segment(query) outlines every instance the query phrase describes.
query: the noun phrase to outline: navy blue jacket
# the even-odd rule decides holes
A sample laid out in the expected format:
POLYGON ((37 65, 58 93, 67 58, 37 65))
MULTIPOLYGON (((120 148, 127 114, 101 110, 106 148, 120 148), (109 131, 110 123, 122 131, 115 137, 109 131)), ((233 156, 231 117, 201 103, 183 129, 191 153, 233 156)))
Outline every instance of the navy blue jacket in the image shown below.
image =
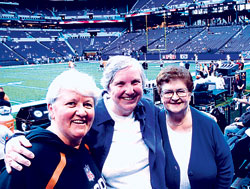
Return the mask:
MULTIPOLYGON (((162 189, 166 188, 165 181, 165 170, 164 172, 165 163, 164 158, 165 160, 164 152, 162 144, 162 139, 158 122, 159 108, 155 107, 153 103, 146 99, 142 99, 138 104, 134 111, 135 119, 139 121, 140 123, 142 133, 142 137, 145 143, 149 149, 149 164, 150 170, 151 184, 152 188, 158 189, 162 189)), ((98 103, 96 107, 95 117, 93 125, 88 134, 84 138, 85 141, 89 146, 91 154, 97 165, 100 170, 102 170, 105 161, 108 155, 111 146, 114 129, 114 122, 108 112, 102 99, 98 103)))
MULTIPOLYGON (((230 150, 216 122, 207 116, 195 109, 190 106, 192 115, 192 140, 191 153, 188 170, 188 175, 190 183, 192 189, 215 189, 222 188, 226 189, 230 188, 232 180, 233 174, 234 169, 230 150)), ((178 189, 180 184, 180 169, 171 149, 167 131, 166 126, 166 113, 163 109, 160 113, 160 127, 162 132, 163 138, 164 147, 166 159, 166 178, 167 186, 171 189, 178 189)))

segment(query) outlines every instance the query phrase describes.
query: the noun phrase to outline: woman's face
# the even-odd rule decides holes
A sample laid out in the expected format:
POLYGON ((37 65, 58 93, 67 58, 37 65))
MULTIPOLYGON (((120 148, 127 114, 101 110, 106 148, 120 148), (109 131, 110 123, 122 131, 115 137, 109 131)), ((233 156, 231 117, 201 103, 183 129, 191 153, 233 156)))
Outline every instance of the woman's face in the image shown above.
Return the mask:
POLYGON ((122 116, 126 116, 132 113, 143 94, 142 79, 139 70, 133 67, 129 67, 124 69, 117 72, 109 86, 109 93, 114 103, 113 104, 112 111, 118 115, 122 116))
POLYGON ((66 89, 61 89, 60 94, 56 101, 52 105, 48 105, 48 110, 49 110, 52 122, 52 126, 55 125, 56 134, 66 143, 64 144, 73 145, 80 144, 82 139, 87 133, 91 127, 93 122, 94 116, 94 101, 93 97, 83 96, 77 92, 72 90, 66 89))
POLYGON ((164 105, 165 109, 169 112, 174 113, 178 113, 182 112, 188 108, 189 103, 191 99, 191 93, 189 92, 188 91, 187 87, 184 82, 180 79, 176 79, 178 80, 172 80, 168 83, 164 83, 162 86, 162 90, 161 99, 164 105), (174 96, 170 97, 172 93, 173 95, 174 96), (174 94, 173 92, 174 90, 174 94))

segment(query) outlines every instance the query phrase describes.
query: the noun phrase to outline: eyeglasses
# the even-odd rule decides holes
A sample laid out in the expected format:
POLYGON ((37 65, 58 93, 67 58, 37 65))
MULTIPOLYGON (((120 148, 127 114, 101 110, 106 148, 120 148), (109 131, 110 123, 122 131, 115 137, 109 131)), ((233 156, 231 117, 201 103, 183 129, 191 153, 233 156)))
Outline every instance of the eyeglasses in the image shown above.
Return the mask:
POLYGON ((166 98, 172 98, 175 92, 178 96, 179 97, 186 97, 188 93, 188 90, 186 89, 177 89, 176 91, 170 90, 165 90, 161 92, 161 95, 166 98))

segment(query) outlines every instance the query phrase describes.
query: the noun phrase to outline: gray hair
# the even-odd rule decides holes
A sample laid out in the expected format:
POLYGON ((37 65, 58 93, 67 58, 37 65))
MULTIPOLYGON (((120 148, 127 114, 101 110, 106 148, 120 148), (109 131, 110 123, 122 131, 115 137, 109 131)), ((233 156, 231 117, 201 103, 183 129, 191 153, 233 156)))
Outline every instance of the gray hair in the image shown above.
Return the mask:
POLYGON ((108 90, 109 88, 110 83, 113 81, 115 74, 119 71, 124 69, 128 67, 133 67, 138 68, 138 71, 140 71, 141 78, 142 80, 142 84, 143 88, 145 87, 146 77, 143 69, 140 63, 136 59, 132 58, 129 56, 116 56, 112 57, 108 60, 104 70, 102 79, 101 80, 101 85, 102 85, 104 89, 108 90))
POLYGON ((71 70, 64 71, 53 80, 50 85, 47 92, 46 99, 47 104, 53 104, 56 100, 60 94, 60 90, 63 89, 67 89, 75 91, 79 93, 84 96, 88 96, 94 98, 95 105, 100 95, 100 89, 97 87, 95 82, 93 78, 87 74, 78 71, 74 69, 69 69, 71 70))

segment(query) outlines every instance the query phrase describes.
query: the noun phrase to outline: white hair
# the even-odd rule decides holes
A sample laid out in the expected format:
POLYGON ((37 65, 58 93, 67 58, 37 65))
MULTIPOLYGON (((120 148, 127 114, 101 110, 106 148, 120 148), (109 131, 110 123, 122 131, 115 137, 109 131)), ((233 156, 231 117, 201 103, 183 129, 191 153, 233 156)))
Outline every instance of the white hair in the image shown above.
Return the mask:
POLYGON ((144 88, 146 80, 146 77, 143 69, 140 63, 136 59, 132 58, 129 56, 124 56, 118 55, 120 56, 115 56, 110 58, 107 62, 106 66, 104 70, 102 80, 101 78, 101 83, 104 89, 108 90, 109 88, 110 83, 113 81, 115 74, 119 71, 124 69, 128 67, 133 67, 137 68, 140 73, 142 81, 143 88, 144 88))
POLYGON ((93 97, 96 104, 98 98, 100 95, 100 90, 96 85, 95 81, 92 77, 85 73, 80 72, 75 69, 69 69, 71 70, 64 71, 53 80, 50 85, 47 92, 46 99, 47 104, 53 104, 59 96, 61 88, 62 89, 67 89, 75 91, 79 93, 84 96, 86 96, 93 97))

